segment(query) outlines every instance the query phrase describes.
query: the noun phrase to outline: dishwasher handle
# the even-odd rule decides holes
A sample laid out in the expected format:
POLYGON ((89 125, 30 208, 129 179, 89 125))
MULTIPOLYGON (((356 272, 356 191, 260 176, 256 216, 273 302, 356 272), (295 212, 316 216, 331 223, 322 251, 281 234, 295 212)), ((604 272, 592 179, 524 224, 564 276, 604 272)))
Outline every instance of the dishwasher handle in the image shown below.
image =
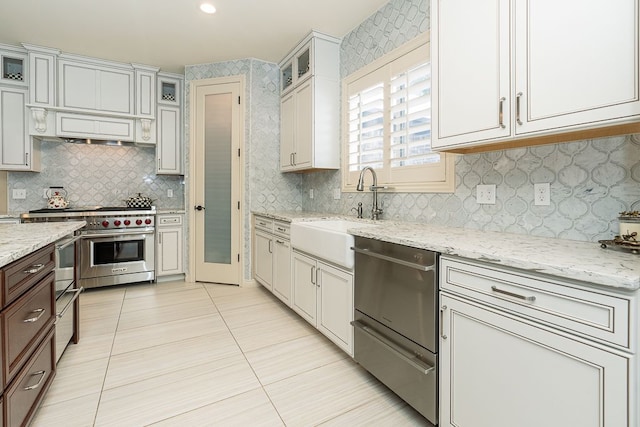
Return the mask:
POLYGON ((435 264, 433 265, 426 266, 385 255, 366 249, 362 249, 355 247, 350 247, 354 252, 379 259, 422 271, 432 271, 436 268, 435 264))
POLYGON ((357 320, 350 322, 353 327, 358 329, 380 343, 423 374, 428 374, 436 369, 435 365, 429 365, 419 359, 414 355, 401 348, 385 337, 357 320))

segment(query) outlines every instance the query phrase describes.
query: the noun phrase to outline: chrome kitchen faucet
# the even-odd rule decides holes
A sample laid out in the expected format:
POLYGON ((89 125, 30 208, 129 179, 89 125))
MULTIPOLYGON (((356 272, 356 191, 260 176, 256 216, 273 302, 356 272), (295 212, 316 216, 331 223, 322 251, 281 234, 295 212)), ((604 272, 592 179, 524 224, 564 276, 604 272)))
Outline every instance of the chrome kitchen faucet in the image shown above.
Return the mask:
POLYGON ((383 209, 378 207, 377 194, 377 190, 381 189, 385 189, 389 187, 383 186, 377 186, 377 176, 375 170, 369 166, 365 166, 361 171, 358 182, 356 188, 357 191, 364 191, 364 177, 365 171, 369 170, 371 172, 373 181, 372 185, 368 188, 373 192, 373 203, 371 213, 371 220, 378 220, 380 215, 383 213, 383 209))

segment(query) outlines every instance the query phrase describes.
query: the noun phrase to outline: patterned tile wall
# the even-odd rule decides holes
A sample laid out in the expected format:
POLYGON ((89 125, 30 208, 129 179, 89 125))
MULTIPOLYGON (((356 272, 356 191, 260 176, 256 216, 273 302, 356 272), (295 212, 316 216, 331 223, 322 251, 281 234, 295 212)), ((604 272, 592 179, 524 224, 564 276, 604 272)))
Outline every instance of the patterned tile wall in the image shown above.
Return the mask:
MULTIPOLYGON (((640 136, 617 137, 461 156, 456 159, 456 188, 454 194, 403 193, 382 195, 380 199, 385 205, 383 218, 422 222, 445 225, 589 241, 610 238, 617 233, 617 213, 631 208, 640 209, 640 136), (496 184, 497 203, 493 205, 480 205, 475 202, 475 188, 476 184, 496 184), (549 182, 551 186, 551 206, 533 206, 533 183, 549 182)), ((427 0, 392 0, 342 39, 341 51, 341 76, 345 77, 418 34, 429 30, 429 5, 427 0)), ((371 207, 370 193, 343 193, 340 200, 333 200, 333 190, 340 187, 340 171, 309 173, 303 177, 303 194, 308 194, 308 189, 314 189, 314 199, 303 198, 303 210, 326 211, 342 214, 353 214, 351 209, 362 201, 365 211, 371 207)))
MULTIPOLYGON (((244 276, 247 280, 251 278, 251 236, 250 232, 251 210, 275 211, 280 210, 301 210, 302 201, 301 192, 301 176, 294 174, 279 174, 279 69, 277 65, 254 59, 245 59, 219 63, 193 65, 185 67, 186 94, 185 123, 187 127, 186 132, 185 156, 187 163, 190 142, 188 125, 189 121, 189 82, 196 80, 237 75, 244 75, 246 86, 245 100, 243 104, 245 109, 244 184, 245 197, 243 215, 243 223, 245 238, 243 243, 245 259, 244 268, 244 276)), ((189 194, 186 194, 187 206, 189 206, 189 194)))
POLYGON ((71 204, 75 206, 125 206, 124 199, 139 192, 155 200, 154 204, 159 208, 182 208, 184 204, 184 182, 182 176, 155 175, 155 147, 90 145, 47 141, 41 143, 42 172, 38 173, 32 172, 12 172, 8 174, 8 187, 10 196, 13 189, 27 189, 27 199, 9 199, 9 212, 15 214, 46 207, 46 200, 43 196, 43 190, 51 186, 64 186, 71 204), (174 198, 166 197, 169 189, 173 190, 174 198))

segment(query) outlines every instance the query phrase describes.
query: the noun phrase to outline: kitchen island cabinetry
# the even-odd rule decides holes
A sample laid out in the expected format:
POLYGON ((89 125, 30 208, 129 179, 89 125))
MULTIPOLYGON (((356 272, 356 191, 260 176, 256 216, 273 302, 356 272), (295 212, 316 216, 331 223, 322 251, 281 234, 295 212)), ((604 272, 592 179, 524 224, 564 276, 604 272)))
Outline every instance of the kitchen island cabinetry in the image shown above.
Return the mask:
POLYGON ((184 273, 183 260, 184 256, 183 225, 183 215, 179 214, 165 214, 161 215, 157 215, 157 237, 156 258, 157 262, 156 269, 156 277, 179 275, 184 273))
POLYGON ((2 293, 1 297, 2 305, 2 384, 4 390, 3 405, 3 423, 8 426, 20 426, 28 424, 49 387, 55 374, 54 329, 55 316, 54 245, 50 244, 7 265, 0 270, 2 293))
POLYGON ((522 140, 522 145, 583 139, 590 135, 584 132, 598 130, 600 136, 631 133, 634 125, 637 132, 640 116, 639 35, 640 9, 638 0, 621 0, 616 7, 604 11, 598 5, 575 1, 551 1, 521 2, 514 0, 482 1, 462 0, 432 1, 433 98, 432 145, 437 150, 464 152, 483 145, 485 149, 505 148, 505 141, 522 140))
POLYGON ((307 255, 293 250, 292 259, 293 301, 292 308, 302 317, 310 323, 349 355, 353 356, 353 328, 351 324, 354 314, 353 292, 354 292, 352 272, 340 269, 307 255))
POLYGON ((440 421, 442 426, 468 426, 487 425, 502 427, 518 425, 524 427, 581 425, 586 426, 636 426, 638 392, 631 380, 637 377, 637 345, 634 331, 628 329, 636 303, 634 297, 582 286, 575 282, 560 280, 453 257, 442 257, 440 268, 441 281, 440 394, 440 421))
POLYGON ((282 172, 297 171, 312 169, 339 169, 339 113, 336 107, 339 103, 339 39, 312 31, 281 63, 282 77, 280 167, 282 172))
POLYGON ((286 304, 291 307, 292 284, 291 279, 291 253, 289 237, 289 224, 264 217, 255 216, 254 220, 253 251, 254 255, 253 266, 255 279, 286 304))

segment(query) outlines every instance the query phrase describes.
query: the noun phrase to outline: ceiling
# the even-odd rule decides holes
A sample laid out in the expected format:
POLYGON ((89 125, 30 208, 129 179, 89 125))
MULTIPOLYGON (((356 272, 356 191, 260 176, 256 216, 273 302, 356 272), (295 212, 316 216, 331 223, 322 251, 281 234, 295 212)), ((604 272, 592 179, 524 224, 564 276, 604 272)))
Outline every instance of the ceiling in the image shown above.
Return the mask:
POLYGON ((277 63, 312 29, 341 38, 389 1, 386 0, 210 0, 218 10, 214 15, 207 15, 199 10, 200 0, 110 0, 106 1, 86 0, 2 0, 2 11, 0 18, 0 43, 19 45, 21 42, 59 49, 65 53, 73 53, 117 61, 158 66, 164 71, 182 73, 185 65, 216 62, 250 57, 277 63))

